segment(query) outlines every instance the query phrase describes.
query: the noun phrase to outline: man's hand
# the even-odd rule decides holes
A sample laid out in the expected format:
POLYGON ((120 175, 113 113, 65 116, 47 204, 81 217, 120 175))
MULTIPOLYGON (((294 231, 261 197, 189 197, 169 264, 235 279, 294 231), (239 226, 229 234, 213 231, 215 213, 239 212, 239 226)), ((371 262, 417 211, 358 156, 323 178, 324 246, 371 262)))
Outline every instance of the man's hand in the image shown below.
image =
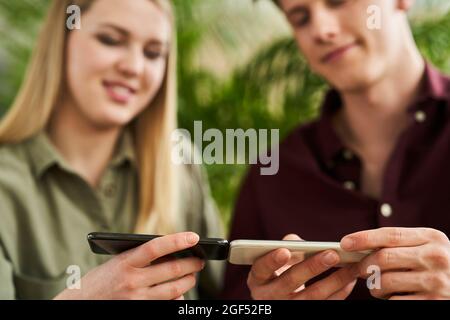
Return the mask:
MULTIPOLYGON (((344 299, 350 294, 355 285, 358 273, 356 265, 349 266, 342 268, 326 278, 315 283, 309 287, 305 288, 304 284, 315 277, 335 266, 339 263, 339 255, 334 251, 329 250, 315 255, 305 260, 294 256, 288 249, 279 249, 271 252, 257 260, 253 265, 248 277, 247 283, 253 298, 266 300, 277 299, 289 300, 288 299, 304 300, 344 299)), ((298 236, 290 235, 283 240, 301 240, 298 236)))
POLYGON ((450 242, 447 236, 438 230, 423 228, 381 228, 381 229, 358 232, 344 237, 341 241, 341 247, 347 251, 354 251, 378 249, 358 264, 360 277, 367 278, 368 267, 374 265, 379 267, 381 272, 381 288, 370 290, 374 297, 386 299, 450 299, 450 242))

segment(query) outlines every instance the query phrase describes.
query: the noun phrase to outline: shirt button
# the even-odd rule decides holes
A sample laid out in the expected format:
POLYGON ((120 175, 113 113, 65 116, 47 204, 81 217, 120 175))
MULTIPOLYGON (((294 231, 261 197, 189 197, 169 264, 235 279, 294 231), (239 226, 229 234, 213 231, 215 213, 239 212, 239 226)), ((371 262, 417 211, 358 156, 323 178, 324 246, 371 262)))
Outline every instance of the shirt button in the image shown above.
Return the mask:
POLYGON ((418 123, 422 123, 426 121, 426 113, 423 111, 417 111, 415 114, 415 119, 418 123))
POLYGON ((105 186, 104 191, 104 195, 107 197, 114 197, 114 196, 116 192, 116 186, 113 184, 109 184, 105 186))
POLYGON ((383 217, 388 218, 392 215, 393 211, 391 205, 390 205, 386 203, 381 206, 380 210, 383 217))
POLYGON ((355 190, 355 183, 351 181, 345 181, 343 185, 345 189, 350 190, 355 190))
POLYGON ((353 152, 347 149, 343 151, 343 156, 345 160, 352 160, 354 156, 353 152))
POLYGON ((329 169, 333 169, 335 165, 336 164, 332 161, 328 161, 326 164, 327 168, 329 169))

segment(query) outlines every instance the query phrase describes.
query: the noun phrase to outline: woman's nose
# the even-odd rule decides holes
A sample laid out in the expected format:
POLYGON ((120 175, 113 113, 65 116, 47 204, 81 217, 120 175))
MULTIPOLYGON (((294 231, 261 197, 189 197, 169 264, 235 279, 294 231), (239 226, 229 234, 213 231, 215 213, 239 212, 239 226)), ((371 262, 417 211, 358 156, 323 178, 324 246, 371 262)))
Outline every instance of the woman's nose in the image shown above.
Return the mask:
POLYGON ((135 77, 141 75, 143 72, 145 64, 145 58, 141 49, 132 47, 134 48, 128 48, 126 52, 118 64, 118 68, 120 72, 126 76, 131 77, 135 77))

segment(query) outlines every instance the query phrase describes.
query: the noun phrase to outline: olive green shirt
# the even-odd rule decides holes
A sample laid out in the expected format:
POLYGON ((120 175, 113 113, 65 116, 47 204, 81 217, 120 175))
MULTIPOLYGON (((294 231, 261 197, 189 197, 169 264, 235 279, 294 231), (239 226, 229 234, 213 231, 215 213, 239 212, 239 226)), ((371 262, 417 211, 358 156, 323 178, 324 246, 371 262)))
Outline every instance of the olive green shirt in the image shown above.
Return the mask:
MULTIPOLYGON (((52 299, 73 282, 73 275, 79 270, 82 276, 95 267, 107 261, 112 257, 93 254, 90 250, 86 237, 89 232, 104 232, 133 233, 137 218, 138 198, 138 181, 135 154, 132 146, 131 135, 125 133, 117 145, 115 155, 103 175, 97 188, 93 188, 75 172, 69 166, 53 146, 45 133, 41 133, 19 144, 0 146, 0 299, 52 299)), ((181 172, 180 192, 181 202, 178 224, 179 231, 195 231, 202 237, 223 237, 223 228, 212 199, 204 170, 199 165, 183 165, 181 172)), ((213 298, 220 290, 224 262, 209 262, 199 276, 198 287, 185 295, 186 300, 198 298, 198 292, 203 294, 199 297, 213 298)))

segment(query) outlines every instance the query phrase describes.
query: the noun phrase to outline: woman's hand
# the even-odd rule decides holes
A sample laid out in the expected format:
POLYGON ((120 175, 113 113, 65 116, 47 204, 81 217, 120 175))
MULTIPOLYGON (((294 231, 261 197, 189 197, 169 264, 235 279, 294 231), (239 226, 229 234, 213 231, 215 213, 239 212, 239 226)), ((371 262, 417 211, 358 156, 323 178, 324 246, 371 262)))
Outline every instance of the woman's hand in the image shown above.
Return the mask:
POLYGON ((344 250, 353 251, 379 249, 359 263, 359 273, 361 277, 366 278, 370 276, 367 272, 371 266, 377 266, 381 274, 378 288, 371 289, 371 293, 375 298, 390 299, 450 299, 450 241, 445 234, 435 229, 419 228, 381 228, 381 229, 358 232, 344 237, 341 242, 341 246, 344 250))
POLYGON ((115 299, 130 299, 137 300, 158 299, 163 300, 182 299, 185 293, 195 286, 196 282, 195 274, 204 268, 204 262, 197 258, 171 259, 163 258, 167 255, 196 245, 200 238, 196 233, 186 232, 160 237, 150 241, 138 247, 115 257, 106 263, 92 270, 81 279, 81 288, 73 290, 66 289, 54 299, 81 299, 85 300, 98 299, 110 300, 115 299))

